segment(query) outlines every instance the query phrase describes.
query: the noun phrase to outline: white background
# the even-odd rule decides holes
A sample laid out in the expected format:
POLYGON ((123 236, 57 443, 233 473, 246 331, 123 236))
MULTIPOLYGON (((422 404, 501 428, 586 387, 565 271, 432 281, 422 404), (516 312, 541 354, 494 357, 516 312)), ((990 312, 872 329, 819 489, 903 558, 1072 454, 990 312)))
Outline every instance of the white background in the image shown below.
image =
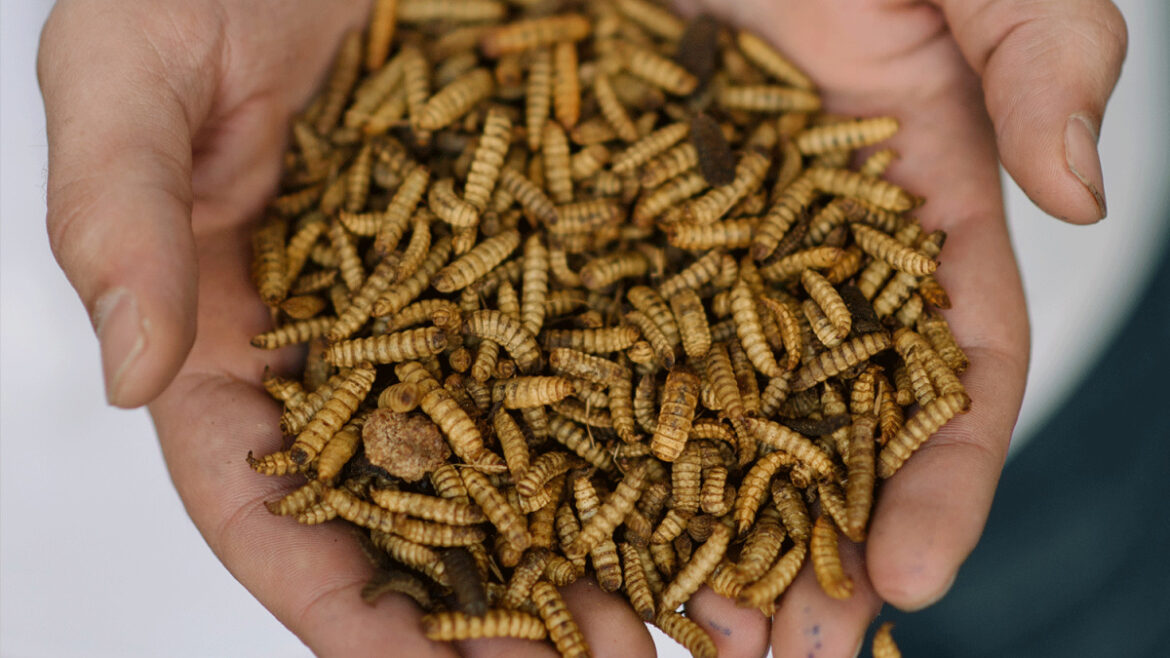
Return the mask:
MULTIPOLYGON (((0 347, 0 655, 7 657, 136 656, 305 656, 309 652, 238 585, 213 556, 191 524, 171 487, 146 412, 109 409, 104 403, 97 346, 86 315, 50 256, 44 225, 46 150, 43 115, 34 70, 37 36, 51 3, 46 0, 0 2, 0 347)), ((1170 55, 1165 31, 1170 24, 1165 0, 1117 0, 1130 23, 1130 56, 1103 128, 1101 145, 1111 217, 1090 228, 1067 227, 1039 213, 1014 186, 1010 191, 1009 214, 1027 289, 1034 332, 1032 371, 1016 443, 1023 441, 1075 384, 1126 315, 1145 282, 1167 217, 1167 111, 1170 106, 1170 55)))

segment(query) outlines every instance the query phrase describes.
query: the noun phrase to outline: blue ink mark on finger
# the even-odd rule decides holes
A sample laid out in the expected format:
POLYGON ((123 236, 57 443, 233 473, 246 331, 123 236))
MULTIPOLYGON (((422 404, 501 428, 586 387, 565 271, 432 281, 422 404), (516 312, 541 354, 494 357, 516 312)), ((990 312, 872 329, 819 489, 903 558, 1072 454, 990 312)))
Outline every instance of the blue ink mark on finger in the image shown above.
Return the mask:
POLYGON ((709 626, 721 634, 726 637, 730 637, 732 633, 731 628, 722 626, 711 619, 708 619, 707 622, 709 626))

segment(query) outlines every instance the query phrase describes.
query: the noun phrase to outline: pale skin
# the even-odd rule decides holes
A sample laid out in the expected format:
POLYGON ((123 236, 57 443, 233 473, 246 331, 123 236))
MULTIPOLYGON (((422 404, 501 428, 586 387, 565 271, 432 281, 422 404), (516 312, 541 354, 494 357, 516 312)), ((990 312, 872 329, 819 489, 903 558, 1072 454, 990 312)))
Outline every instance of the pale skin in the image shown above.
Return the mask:
MULTIPOLYGON (((552 647, 508 640, 463 642, 454 647, 428 642, 419 632, 419 611, 403 597, 387 596, 370 608, 357 595, 370 570, 343 527, 303 528, 268 513, 262 506, 296 485, 250 472, 242 456, 279 448, 278 409, 258 384, 265 365, 293 368, 297 352, 262 353, 247 342, 270 322, 248 277, 250 225, 275 189, 290 119, 319 85, 343 32, 363 23, 367 2, 239 0, 61 0, 44 30, 38 67, 46 105, 50 149, 48 227, 54 253, 91 314, 100 340, 108 400, 118 407, 149 406, 173 480, 196 526, 232 574, 316 653, 323 655, 376 655, 393 646, 399 655, 553 655, 552 647)), ((1095 135, 1126 51, 1125 22, 1108 0, 851 0, 693 1, 681 3, 691 13, 703 6, 731 22, 759 29, 817 81, 832 113, 897 116, 903 129, 890 143, 902 154, 887 176, 930 201, 917 212, 925 227, 949 232, 938 276, 956 304, 946 315, 972 364, 962 379, 974 402, 971 410, 927 443, 882 489, 865 547, 842 542, 842 554, 856 594, 845 602, 823 596, 809 568, 800 574, 771 621, 702 589, 689 605, 690 614, 711 632, 723 656, 759 656, 771 645, 778 656, 852 657, 866 627, 883 603, 918 610, 943 596, 982 531, 1022 397, 1029 341, 1022 289, 1007 233, 996 165, 998 157, 1038 206, 1075 225, 1093 223, 1106 214, 1095 135)), ((565 598, 597 655, 652 655, 653 643, 631 608, 583 581, 565 589, 565 598)))

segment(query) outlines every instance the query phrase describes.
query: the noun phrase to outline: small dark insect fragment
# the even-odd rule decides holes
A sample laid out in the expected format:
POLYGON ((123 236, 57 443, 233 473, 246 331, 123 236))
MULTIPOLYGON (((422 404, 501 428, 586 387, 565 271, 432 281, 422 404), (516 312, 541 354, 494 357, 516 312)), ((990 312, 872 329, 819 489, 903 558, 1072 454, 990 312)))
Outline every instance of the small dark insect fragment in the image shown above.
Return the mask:
POLYGON ((839 286, 838 291, 852 318, 852 331, 858 335, 882 330, 883 328, 872 305, 855 285, 848 284, 839 286))
POLYGON ((735 157, 719 124, 708 115, 700 113, 691 120, 691 139, 698 153, 699 168, 705 180, 712 186, 728 185, 734 181, 736 164, 735 157))
POLYGON ((455 609, 467 615, 479 617, 485 615, 488 608, 485 587, 474 558, 466 548, 456 547, 445 550, 441 557, 456 600, 455 609))
POLYGON ((850 414, 834 414, 821 419, 799 418, 787 418, 783 420, 783 424, 804 436, 817 437, 828 435, 841 428, 851 424, 850 414))
POLYGON ((677 63, 699 80, 699 89, 704 88, 711 79, 718 67, 720 60, 718 41, 720 26, 718 21, 710 15, 701 14, 690 20, 678 44, 675 59, 677 63))

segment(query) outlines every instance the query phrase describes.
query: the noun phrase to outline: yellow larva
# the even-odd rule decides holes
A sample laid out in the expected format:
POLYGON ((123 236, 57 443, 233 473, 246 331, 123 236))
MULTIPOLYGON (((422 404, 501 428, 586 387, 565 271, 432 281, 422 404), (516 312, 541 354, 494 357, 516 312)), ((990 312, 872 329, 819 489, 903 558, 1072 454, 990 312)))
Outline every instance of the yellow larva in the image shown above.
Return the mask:
POLYGON ((677 42, 683 35, 686 27, 684 21, 672 12, 647 0, 618 0, 615 4, 618 10, 627 18, 646 30, 671 42, 677 42))
POLYGON ((813 112, 820 109, 821 101, 818 95, 808 90, 774 85, 745 85, 737 86, 727 85, 718 92, 718 102, 724 109, 777 114, 783 112, 813 112))
POLYGON ((791 548, 766 572, 754 583, 744 588, 737 599, 737 603, 742 607, 749 607, 758 608, 772 603, 785 591, 795 578, 803 564, 808 551, 808 543, 798 540, 795 545, 791 548))
MULTIPOLYGON (((611 169, 618 174, 630 173, 656 156, 670 148, 685 138, 689 133, 690 127, 688 122, 677 122, 661 128, 633 143, 625 150, 615 155, 611 163, 611 169)), ((704 187, 707 182, 703 179, 704 187)))
POLYGON ((837 528, 829 517, 823 515, 818 517, 813 529, 810 545, 810 554, 817 580, 824 592, 834 599, 846 599, 851 597, 853 592, 853 582, 843 570, 838 549, 837 528))
POLYGON ((618 54, 621 58, 623 67, 638 78, 674 95, 686 96, 694 92, 698 85, 698 79, 688 71, 672 61, 652 51, 628 42, 618 42, 618 54))
POLYGON ((620 139, 626 142, 636 142, 639 138, 637 127, 616 94, 609 75, 603 72, 598 72, 594 80, 593 87, 594 94, 602 114, 620 139))
POLYGON ((487 57, 498 57, 504 54, 528 50, 561 42, 574 42, 582 40, 589 35, 592 28, 590 21, 580 14, 563 14, 554 16, 517 20, 495 28, 486 33, 480 41, 480 48, 487 57))
POLYGON ((818 354, 796 372, 792 384, 792 391, 802 391, 828 379, 851 367, 862 363, 874 355, 888 348, 892 341, 887 333, 867 333, 846 341, 837 347, 818 354))
POLYGON ((328 134, 337 123, 343 113, 348 96, 356 83, 362 66, 362 39, 359 31, 351 30, 346 35, 334 61, 332 70, 321 99, 321 107, 313 126, 319 134, 328 134))
POLYGON ((731 289, 731 308, 737 335, 747 356, 762 374, 769 377, 777 377, 783 373, 766 341, 760 322, 754 297, 747 283, 741 277, 731 289))
POLYGON ((530 151, 536 151, 540 149, 544 125, 548 120, 552 102, 553 74, 552 53, 546 47, 533 52, 530 58, 529 69, 525 92, 525 119, 527 142, 530 151))
POLYGON ((571 170, 571 164, 568 140, 563 129, 559 123, 549 122, 545 124, 542 136, 541 153, 547 189, 552 200, 559 204, 566 204, 573 202, 573 184, 571 170))
POLYGON ((489 110, 484 122, 483 132, 466 180, 464 195, 465 200, 481 212, 485 210, 490 199, 510 144, 512 123, 507 114, 494 107, 489 110))
POLYGON ((392 334, 340 342, 331 345, 327 354, 327 360, 340 367, 352 367, 363 362, 390 363, 420 358, 440 353, 447 347, 447 335, 438 327, 428 327, 408 330, 392 334))
POLYGON ((317 456, 326 443, 354 413, 358 406, 368 393, 374 381, 374 368, 361 367, 353 369, 341 382, 330 398, 301 431, 288 452, 295 463, 304 464, 317 456))
POLYGON ((479 507, 462 502, 415 493, 383 489, 375 489, 370 492, 371 499, 380 507, 390 512, 403 513, 424 519, 450 525, 467 525, 481 523, 487 519, 479 507))
POLYGON ((735 249, 747 247, 751 244, 759 221, 753 218, 727 220, 710 224, 670 224, 665 229, 669 244, 682 249, 700 251, 712 249, 735 249))
POLYGON ((750 60, 766 72, 781 81, 802 89, 813 90, 813 83, 808 77, 772 46, 756 35, 746 30, 739 30, 736 35, 736 41, 742 53, 750 60))
POLYGON ((520 236, 519 232, 513 229, 501 233, 478 244, 470 251, 440 270, 432 276, 431 285, 440 293, 450 293, 461 289, 473 283, 503 261, 519 246, 520 236))
POLYGON ((655 623, 661 630, 688 650, 696 658, 716 658, 717 650, 714 642, 702 627, 690 619, 664 607, 660 607, 655 623))
POLYGON ((852 327, 852 317, 840 295, 832 285, 823 276, 812 270, 804 270, 801 274, 802 285, 833 327, 837 339, 842 340, 848 336, 852 327))
POLYGON ((436 424, 447 438, 455 454, 465 461, 486 466, 502 465, 502 460, 485 448, 482 437, 474 422, 459 406, 445 389, 431 376, 421 364, 413 361, 408 361, 395 366, 395 373, 401 381, 414 383, 418 386, 421 396, 419 406, 436 424))
POLYGON ((313 480, 308 483, 289 493, 275 501, 269 501, 264 504, 271 514, 282 516, 293 516, 299 514, 310 506, 320 501, 324 491, 324 485, 318 480, 313 480))
POLYGON ((663 398, 651 442, 651 448, 655 456, 664 461, 673 462, 682 452, 685 446, 698 400, 700 381, 695 373, 685 366, 677 366, 667 377, 663 392, 663 398))
POLYGON ((553 47, 553 110, 556 118, 564 128, 571 129, 579 120, 581 109, 581 85, 578 72, 578 60, 576 44, 569 41, 560 41, 553 47))
POLYGON ((537 582, 531 590, 532 600, 545 624, 551 639, 563 658, 583 658, 591 655, 589 646, 569 611, 567 606, 557 590, 552 584, 545 582, 537 582))
POLYGON ((936 311, 929 311, 918 320, 917 327, 919 333, 926 338, 947 366, 957 374, 964 372, 969 365, 969 361, 952 333, 947 321, 936 311))
POLYGON ((970 399, 965 393, 959 392, 939 397, 921 408, 915 415, 910 418, 896 435, 892 437, 879 453, 877 468, 879 478, 888 478, 897 472, 914 451, 955 416, 966 411, 970 404, 970 399))
POLYGON ((263 301, 271 306, 278 304, 287 294, 291 280, 288 276, 287 255, 285 247, 285 238, 288 226, 285 220, 275 217, 268 217, 253 235, 253 257, 252 270, 253 280, 263 301))
POLYGON ((492 525, 498 529, 502 537, 517 550, 524 551, 531 543, 531 537, 528 532, 525 520, 507 501, 501 493, 485 475, 474 469, 470 468, 459 471, 469 494, 479 505, 492 525))
POLYGON ((422 619, 423 631, 427 638, 433 640, 449 641, 501 637, 509 637, 532 640, 543 640, 547 635, 545 624, 540 618, 520 611, 500 609, 490 609, 481 617, 469 616, 459 611, 441 612, 424 615, 422 619))
POLYGON ((833 463, 827 454, 806 438, 787 427, 776 422, 759 418, 748 418, 744 420, 756 436, 761 442, 774 448, 785 452, 810 466, 823 476, 831 476, 834 471, 833 463))
MULTIPOLYGON (((620 561, 615 544, 612 539, 604 538, 597 542, 593 542, 593 547, 589 551, 599 585, 606 591, 615 591, 621 586, 622 578, 620 561)), ((582 523, 588 523, 598 512, 600 505, 597 494, 588 477, 580 476, 573 481, 573 493, 582 523)), ((584 554, 570 551, 570 547, 578 545, 581 532, 577 532, 572 540, 562 546, 568 559, 584 554)))
POLYGON ((599 257, 592 260, 581 269, 580 274, 583 285, 590 290, 599 290, 605 288, 621 279, 639 277, 647 272, 649 264, 645 256, 638 252, 620 252, 615 254, 599 257))
POLYGON ((613 492, 591 517, 585 520, 580 533, 572 543, 565 548, 565 555, 571 559, 581 556, 590 551, 605 539, 610 538, 613 532, 633 508, 646 483, 645 476, 646 468, 644 462, 640 463, 628 470, 613 492))
POLYGON ((592 354, 604 354, 621 351, 633 345, 640 336, 637 327, 621 326, 588 329, 545 330, 542 335, 547 349, 568 348, 592 354))
POLYGON ((434 131, 445 127, 460 118, 478 103, 490 95, 495 83, 494 77, 488 68, 476 68, 462 75, 432 96, 419 111, 416 124, 423 131, 434 131))
POLYGON ((817 192, 812 180, 803 176, 794 181, 785 191, 760 222, 759 229, 752 243, 752 256, 757 260, 763 260, 774 252, 785 235, 804 211, 817 198, 817 192))
POLYGON ((741 157, 736 167, 734 179, 728 184, 713 188, 704 195, 686 202, 682 207, 682 221, 705 224, 718 221, 742 199, 756 189, 760 184, 771 163, 769 156, 755 151, 750 151, 741 157))
POLYGON ((897 119, 890 117, 877 117, 815 126, 807 129, 797 135, 795 142, 800 151, 806 155, 825 153, 830 151, 858 149, 887 139, 896 133, 899 127, 897 119))
POLYGON ((313 339, 326 335, 337 319, 332 317, 316 317, 287 324, 270 331, 254 336, 251 340, 252 346, 264 349, 277 349, 290 345, 307 342, 313 339))
POLYGON ((679 175, 694 169, 699 163, 699 154, 693 143, 685 142, 673 147, 649 161, 641 168, 641 184, 646 189, 652 189, 679 175))
POLYGON ((916 276, 921 276, 932 273, 937 269, 937 262, 925 254, 906 245, 878 230, 863 224, 853 224, 851 228, 859 246, 868 254, 887 263, 895 269, 916 276))
POLYGON ((902 658, 902 654, 892 637, 891 632, 893 626, 893 622, 885 622, 879 628, 873 637, 872 644, 872 652, 873 658, 902 658))
POLYGON ((513 195, 527 213, 539 219, 546 224, 551 225, 556 224, 558 220, 558 211, 552 202, 539 187, 522 174, 509 166, 505 166, 501 172, 499 186, 513 195))

